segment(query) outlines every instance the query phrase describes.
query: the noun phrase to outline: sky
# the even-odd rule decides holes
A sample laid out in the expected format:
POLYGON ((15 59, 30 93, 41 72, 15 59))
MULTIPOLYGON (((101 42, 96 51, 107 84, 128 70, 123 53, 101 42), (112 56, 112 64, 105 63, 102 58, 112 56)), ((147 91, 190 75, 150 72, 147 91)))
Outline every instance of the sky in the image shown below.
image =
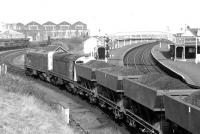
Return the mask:
POLYGON ((26 24, 31 21, 35 21, 42 24, 48 21, 51 21, 55 23, 59 23, 63 21, 66 21, 72 24, 77 21, 81 21, 87 24, 89 30, 92 35, 98 34, 99 32, 107 34, 111 34, 121 32, 148 31, 163 31, 176 32, 188 25, 191 27, 196 27, 200 28, 200 0, 1 0, 0 9, 0 22, 11 23, 16 23, 20 22, 26 24))

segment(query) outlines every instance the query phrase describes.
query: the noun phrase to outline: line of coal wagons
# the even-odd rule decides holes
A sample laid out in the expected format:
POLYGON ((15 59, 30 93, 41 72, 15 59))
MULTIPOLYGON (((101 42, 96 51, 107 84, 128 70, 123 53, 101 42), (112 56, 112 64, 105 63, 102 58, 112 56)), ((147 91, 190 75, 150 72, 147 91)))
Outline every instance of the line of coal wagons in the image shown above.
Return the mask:
POLYGON ((182 134, 187 133, 200 134, 200 109, 196 106, 192 105, 189 101, 185 101, 189 94, 192 93, 198 89, 191 89, 189 86, 178 80, 165 75, 156 73, 142 74, 137 71, 132 67, 117 66, 106 63, 101 60, 96 60, 92 58, 77 54, 73 54, 64 52, 52 52, 41 50, 33 50, 27 52, 25 55, 25 73, 30 76, 38 77, 41 79, 56 85, 60 85, 65 87, 65 89, 71 92, 88 98, 89 102, 100 105, 101 107, 111 111, 116 119, 120 121, 125 122, 130 126, 139 128, 140 131, 144 133, 155 134, 162 133, 166 134, 175 133, 182 134))

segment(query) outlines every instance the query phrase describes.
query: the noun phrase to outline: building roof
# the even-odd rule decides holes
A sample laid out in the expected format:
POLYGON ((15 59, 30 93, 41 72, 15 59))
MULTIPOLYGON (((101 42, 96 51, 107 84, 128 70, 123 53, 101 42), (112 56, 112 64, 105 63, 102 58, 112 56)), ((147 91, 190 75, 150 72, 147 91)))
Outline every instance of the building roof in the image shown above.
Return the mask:
POLYGON ((55 45, 49 45, 45 47, 42 47, 42 50, 47 51, 55 51, 62 50, 64 52, 69 52, 61 46, 55 45))
POLYGON ((180 36, 190 37, 195 36, 190 30, 186 30, 185 33, 184 33, 180 36))
POLYGON ((62 22, 57 25, 71 25, 71 24, 65 21, 62 22))
POLYGON ((200 28, 190 28, 188 25, 187 29, 195 36, 200 36, 200 28))
POLYGON ((29 22, 27 25, 39 25, 40 27, 40 24, 34 21, 29 22))
POLYGON ((42 25, 56 25, 56 24, 50 21, 47 21, 47 22, 42 25))
POLYGON ((15 25, 20 26, 24 26, 24 24, 22 23, 18 23, 15 25))
POLYGON ((87 29, 87 25, 84 23, 80 21, 77 22, 71 25, 71 29, 74 30, 76 30, 76 26, 79 25, 83 25, 83 29, 87 29))
POLYGON ((72 25, 86 25, 86 24, 80 21, 76 22, 72 25))

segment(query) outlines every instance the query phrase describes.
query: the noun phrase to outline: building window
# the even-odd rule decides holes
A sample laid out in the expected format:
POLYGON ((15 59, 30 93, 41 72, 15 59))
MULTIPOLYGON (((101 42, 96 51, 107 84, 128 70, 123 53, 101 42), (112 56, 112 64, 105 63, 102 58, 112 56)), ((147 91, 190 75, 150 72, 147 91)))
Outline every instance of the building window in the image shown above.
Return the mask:
POLYGON ((79 30, 82 30, 83 29, 83 25, 77 25, 76 24, 75 29, 79 30))
POLYGON ((36 25, 29 25, 29 30, 38 30, 38 26, 36 25))
POLYGON ((51 25, 47 25, 43 27, 45 27, 45 30, 50 31, 54 30, 54 27, 56 26, 51 25))
POLYGON ((61 25, 60 28, 62 30, 69 30, 69 25, 61 25))

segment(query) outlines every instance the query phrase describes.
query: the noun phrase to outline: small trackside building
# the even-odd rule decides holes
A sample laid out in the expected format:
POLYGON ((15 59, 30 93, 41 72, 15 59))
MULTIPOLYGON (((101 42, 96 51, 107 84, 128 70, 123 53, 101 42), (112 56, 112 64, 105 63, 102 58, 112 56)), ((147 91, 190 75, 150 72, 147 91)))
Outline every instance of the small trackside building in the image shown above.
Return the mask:
POLYGON ((175 45, 171 45, 170 48, 170 50, 173 54, 175 60, 195 60, 195 62, 196 62, 200 61, 199 55, 200 53, 200 29, 196 28, 191 28, 188 26, 185 31, 184 33, 179 33, 175 35, 175 45))

